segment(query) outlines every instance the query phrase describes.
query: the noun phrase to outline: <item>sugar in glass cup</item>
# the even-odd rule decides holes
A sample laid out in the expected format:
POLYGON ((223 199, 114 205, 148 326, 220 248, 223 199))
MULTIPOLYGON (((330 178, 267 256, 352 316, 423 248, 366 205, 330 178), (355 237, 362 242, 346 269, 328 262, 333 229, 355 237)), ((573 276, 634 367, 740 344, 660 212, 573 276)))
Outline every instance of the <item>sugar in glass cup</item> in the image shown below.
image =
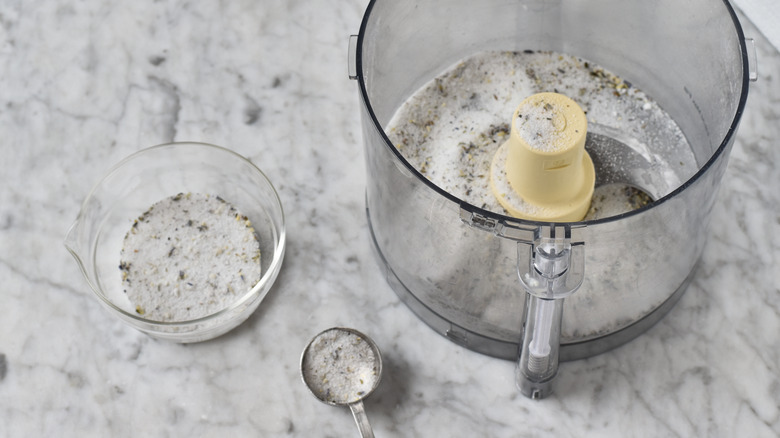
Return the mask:
POLYGON ((183 142, 159 145, 142 150, 128 157, 116 165, 93 188, 83 203, 80 212, 65 238, 65 245, 74 257, 99 302, 112 314, 127 324, 153 337, 183 343, 205 341, 226 333, 247 319, 257 308, 272 286, 280 270, 284 256, 286 236, 283 209, 277 192, 263 172, 245 158, 225 148, 202 143, 183 142), (161 322, 148 319, 138 313, 124 292, 119 264, 124 237, 136 219, 158 201, 180 193, 199 193, 216 195, 227 201, 250 220, 260 243, 262 272, 260 280, 244 293, 237 293, 233 302, 211 314, 191 320, 161 322))

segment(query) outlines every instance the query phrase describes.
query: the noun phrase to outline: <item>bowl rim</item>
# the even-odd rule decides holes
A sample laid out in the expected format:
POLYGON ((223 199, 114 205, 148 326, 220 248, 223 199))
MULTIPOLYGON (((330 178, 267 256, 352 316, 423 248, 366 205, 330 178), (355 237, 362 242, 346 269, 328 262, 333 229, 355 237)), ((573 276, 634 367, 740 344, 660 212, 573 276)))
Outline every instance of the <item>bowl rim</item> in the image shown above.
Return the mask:
POLYGON ((458 205, 461 210, 503 223, 526 225, 535 227, 553 225, 561 223, 571 227, 592 226, 621 220, 642 214, 661 205, 674 198, 687 189, 704 178, 721 158, 728 158, 728 153, 736 137, 736 132, 745 109, 749 92, 750 68, 746 38, 738 16, 728 0, 712 0, 713 5, 717 4, 722 7, 730 19, 733 26, 727 30, 737 38, 740 55, 742 79, 739 85, 739 98, 728 129, 713 152, 697 171, 671 192, 635 210, 603 218, 568 222, 556 222, 522 219, 479 207, 448 192, 429 180, 394 147, 375 112, 370 98, 364 66, 364 57, 363 52, 367 32, 372 23, 374 9, 382 0, 370 0, 365 10, 356 42, 355 56, 355 78, 358 84, 360 98, 366 112, 367 121, 379 134, 383 144, 414 178, 444 198, 458 205))

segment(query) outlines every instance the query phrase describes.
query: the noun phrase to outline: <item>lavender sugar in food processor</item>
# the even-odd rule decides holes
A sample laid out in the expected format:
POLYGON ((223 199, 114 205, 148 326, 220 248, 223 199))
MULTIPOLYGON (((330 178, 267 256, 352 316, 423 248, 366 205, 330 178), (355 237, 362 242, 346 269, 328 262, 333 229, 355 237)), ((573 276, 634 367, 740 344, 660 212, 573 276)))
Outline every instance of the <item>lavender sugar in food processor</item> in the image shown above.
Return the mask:
POLYGON ((439 1, 375 0, 369 3, 359 34, 350 40, 350 74, 359 84, 367 173, 367 214, 376 253, 395 292, 421 319, 453 342, 488 355, 517 361, 517 386, 527 396, 538 399, 550 393, 559 361, 583 358, 604 352, 636 337, 664 316, 684 293, 705 244, 709 217, 755 72, 739 22, 727 0, 708 0, 647 2, 598 0, 448 1, 445 14, 439 1))

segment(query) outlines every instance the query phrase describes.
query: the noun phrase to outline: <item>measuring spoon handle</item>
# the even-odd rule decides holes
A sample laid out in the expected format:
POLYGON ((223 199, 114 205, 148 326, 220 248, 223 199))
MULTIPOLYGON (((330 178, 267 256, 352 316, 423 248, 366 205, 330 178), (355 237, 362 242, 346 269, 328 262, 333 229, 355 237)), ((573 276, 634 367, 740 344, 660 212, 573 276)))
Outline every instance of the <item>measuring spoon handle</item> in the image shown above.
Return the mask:
POLYGON ((362 401, 358 401, 354 403, 348 405, 351 411, 359 429, 362 438, 375 438, 370 424, 362 401))

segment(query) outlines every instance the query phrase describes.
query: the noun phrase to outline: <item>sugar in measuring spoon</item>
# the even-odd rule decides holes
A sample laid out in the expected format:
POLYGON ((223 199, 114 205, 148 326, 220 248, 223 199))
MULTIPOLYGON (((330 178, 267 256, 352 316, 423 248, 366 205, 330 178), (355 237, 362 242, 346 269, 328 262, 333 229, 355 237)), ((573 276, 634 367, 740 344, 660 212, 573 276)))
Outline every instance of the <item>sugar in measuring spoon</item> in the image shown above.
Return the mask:
POLYGON ((382 361, 379 349, 371 339, 354 329, 335 327, 321 332, 310 341, 302 353, 300 367, 304 383, 319 400, 333 406, 349 406, 362 437, 375 437, 366 415, 362 400, 373 392, 380 383, 382 368, 382 361))

